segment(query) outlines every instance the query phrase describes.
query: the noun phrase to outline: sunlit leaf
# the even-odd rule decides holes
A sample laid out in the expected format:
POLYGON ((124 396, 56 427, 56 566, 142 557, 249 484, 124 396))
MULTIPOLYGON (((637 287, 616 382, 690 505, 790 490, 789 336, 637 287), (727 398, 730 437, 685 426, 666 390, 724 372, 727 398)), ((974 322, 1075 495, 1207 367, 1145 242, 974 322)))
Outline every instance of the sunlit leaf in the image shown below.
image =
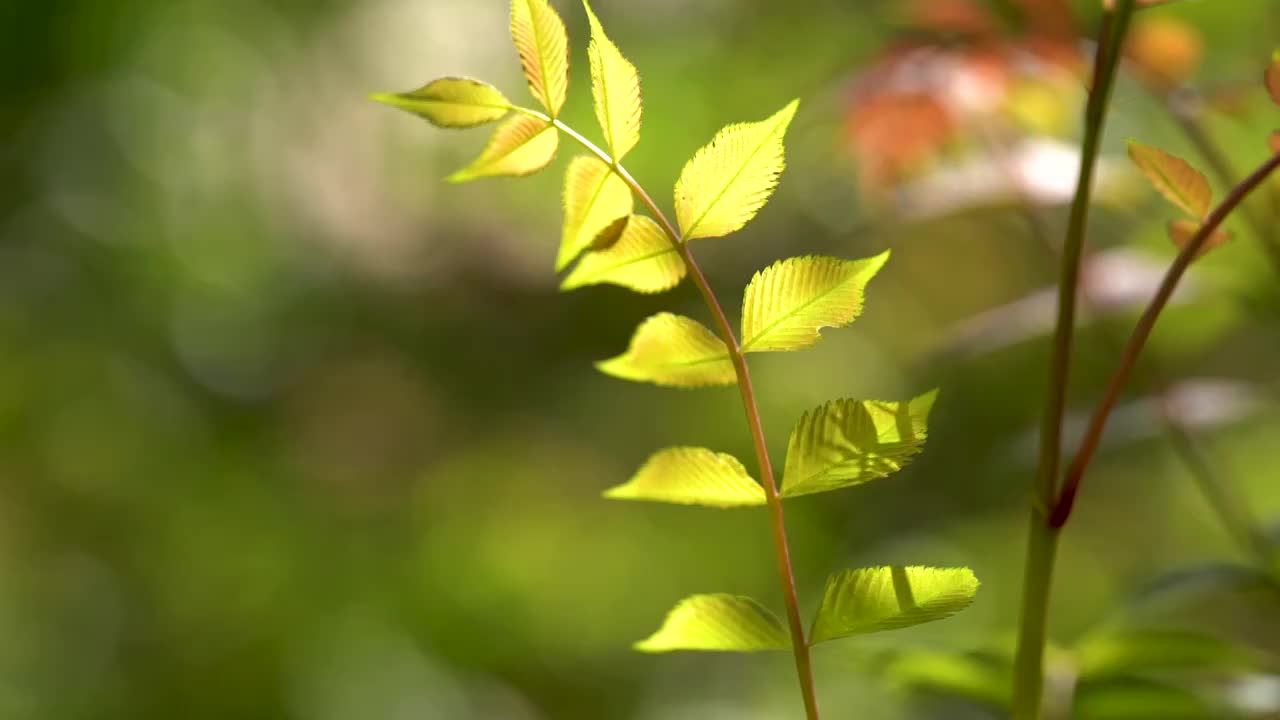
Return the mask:
POLYGON ((440 127, 449 128, 467 128, 498 120, 505 116, 511 108, 511 104, 499 90, 483 82, 466 78, 447 77, 435 80, 416 90, 403 93, 377 93, 371 96, 376 101, 399 108, 419 116, 440 127))
POLYGON ((823 600, 813 626, 811 645, 848 636, 902 628, 947 618, 968 606, 978 591, 979 582, 969 568, 940 568, 895 566, 840 571, 829 578, 823 600))
POLYGON ((927 434, 927 420, 937 395, 936 389, 905 403, 880 401, 836 400, 805 413, 793 431, 789 442, 781 494, 788 497, 829 491, 859 484, 889 475, 899 470, 922 450, 927 434))
POLYGON ((635 68, 609 39, 590 5, 584 0, 591 29, 591 39, 588 49, 595 112, 611 153, 615 160, 620 160, 638 143, 642 109, 639 76, 635 68))
POLYGON ((1280 51, 1277 51, 1273 56, 1272 60, 1264 74, 1264 83, 1272 100, 1280 106, 1280 51))
POLYGON ((636 644, 635 649, 645 652, 656 653, 684 650, 705 651, 752 652, 768 650, 784 650, 790 648, 790 636, 778 618, 769 610, 751 598, 724 594, 693 595, 681 601, 668 615, 661 629, 648 638, 636 644))
POLYGON ((1212 199, 1212 193, 1207 179, 1187 162, 1157 148, 1129 140, 1128 152, 1131 159, 1158 191, 1172 203, 1196 218, 1202 218, 1209 212, 1212 199))
POLYGON ((619 378, 670 386, 691 387, 736 384, 736 375, 724 342, 701 324, 689 318, 668 313, 660 313, 645 320, 636 331, 625 354, 596 364, 601 371, 619 378))
POLYGON ((605 492, 604 497, 613 499, 642 500, 724 508, 764 505, 766 500, 762 487, 752 479, 740 462, 730 455, 696 447, 675 447, 662 450, 651 457, 630 481, 605 492))
POLYGON ((497 128, 480 156, 470 165, 447 178, 449 182, 460 183, 484 177, 528 175, 542 169, 553 159, 558 145, 557 130, 543 120, 526 115, 517 115, 505 121, 497 128))
POLYGON ((961 697, 1000 708, 1006 708, 1011 702, 1012 676, 1011 667, 967 655, 925 650, 912 650, 901 653, 884 667, 884 674, 893 684, 910 691, 927 691, 961 697))
MULTIPOLYGON (((1169 222, 1167 226, 1168 235, 1175 246, 1180 250, 1187 246, 1200 229, 1201 224, 1193 220, 1180 219, 1169 222)), ((1210 235, 1201 246, 1196 255, 1197 259, 1209 251, 1223 245, 1232 239, 1232 233, 1218 226, 1210 235)))
POLYGON ((861 313, 865 286, 887 260, 889 255, 888 251, 871 258, 849 261, 827 257, 808 256, 779 261, 754 276, 744 295, 742 317, 743 351, 795 350, 811 345, 820 339, 819 329, 826 327, 840 327, 851 323, 861 313))
POLYGON ((563 291, 585 286, 604 283, 619 285, 642 293, 653 293, 665 291, 678 285, 686 273, 685 264, 673 247, 670 240, 656 222, 647 217, 637 215, 630 218, 616 243, 608 249, 586 254, 560 286, 563 291))
POLYGON ((1085 678, 1115 677, 1149 672, 1186 669, 1200 672, 1255 669, 1262 664, 1258 653, 1252 649, 1209 634, 1185 630, 1139 628, 1089 636, 1076 646, 1075 654, 1078 674, 1085 678))
POLYGON ((553 117, 557 116, 565 100, 568 80, 568 58, 567 35, 563 21, 546 0, 512 0, 511 11, 511 34, 532 94, 553 117))
POLYGON ((562 270, 586 249, 593 246, 599 237, 613 226, 615 222, 630 215, 633 207, 632 193, 626 183, 614 173, 610 167, 597 157, 583 155, 574 158, 567 169, 564 190, 564 226, 556 264, 557 271, 562 270))
POLYGON ((1077 688, 1072 716, 1076 720, 1228 720, 1241 716, 1213 703, 1190 688, 1178 687, 1142 678, 1124 678, 1093 682, 1082 682, 1077 688))
POLYGON ((675 202, 679 225, 685 239, 723 236, 738 230, 751 220, 771 195, 785 166, 783 137, 798 107, 798 101, 793 101, 775 115, 761 122, 734 124, 723 129, 685 165, 675 190, 675 202))

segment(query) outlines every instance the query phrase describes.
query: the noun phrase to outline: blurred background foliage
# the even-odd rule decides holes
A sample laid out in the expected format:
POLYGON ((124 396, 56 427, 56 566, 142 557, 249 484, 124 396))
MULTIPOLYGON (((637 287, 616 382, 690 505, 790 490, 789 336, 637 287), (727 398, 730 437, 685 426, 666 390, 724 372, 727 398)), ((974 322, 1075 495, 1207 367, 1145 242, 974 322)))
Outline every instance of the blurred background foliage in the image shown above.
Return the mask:
MULTIPOLYGON (((523 97, 503 0, 11 0, 0 7, 0 189, 0 718, 226 718, 506 720, 792 718, 799 712, 789 657, 643 656, 629 650, 680 596, 722 590, 778 601, 764 513, 608 503, 598 497, 661 445, 695 444, 751 456, 734 390, 666 391, 607 380, 590 363, 620 351, 638 320, 662 308, 703 316, 688 284, 661 298, 604 287, 560 295, 552 270, 559 229, 559 172, 453 187, 439 181, 479 151, 486 133, 449 134, 366 101, 369 90, 410 88, 443 74, 475 75, 523 97)), ((892 247, 893 260, 872 284, 864 317, 807 353, 752 360, 776 459, 801 411, 834 397, 901 399, 941 386, 925 456, 895 479, 787 505, 803 600, 815 605, 825 574, 840 567, 890 563, 971 565, 985 583, 976 606, 946 623, 820 647, 817 680, 832 718, 996 718, 1019 594, 1026 506, 1043 382, 1056 245, 1074 175, 1085 50, 1098 10, 1091 1, 597 0, 596 11, 644 77, 644 136, 628 165, 664 205, 682 163, 726 122, 761 119, 795 95, 804 99, 788 140, 788 170, 772 203, 742 234, 697 246, 715 288, 732 299, 755 270, 780 257, 816 252, 858 258, 892 247)), ((1162 407, 1259 524, 1280 517, 1276 462, 1280 286, 1252 226, 1234 219, 1235 242, 1207 257, 1158 329, 1139 388, 1128 396, 1065 540, 1054 602, 1052 691, 1081 718, 1278 717, 1280 599, 1218 519, 1149 409, 1162 407)), ((1240 173, 1266 157, 1266 135, 1280 120, 1256 81, 1280 34, 1280 6, 1269 0, 1191 1, 1143 12, 1109 127, 1086 281, 1090 317, 1081 333, 1071 407, 1087 412, 1139 307, 1173 253, 1162 227, 1173 216, 1123 162, 1123 139, 1132 136, 1201 162, 1161 95, 1187 82, 1197 91, 1177 96, 1240 173)), ((582 10, 557 1, 571 31, 569 123, 592 130, 582 10)), ((1250 207, 1273 228, 1280 185, 1250 207)))

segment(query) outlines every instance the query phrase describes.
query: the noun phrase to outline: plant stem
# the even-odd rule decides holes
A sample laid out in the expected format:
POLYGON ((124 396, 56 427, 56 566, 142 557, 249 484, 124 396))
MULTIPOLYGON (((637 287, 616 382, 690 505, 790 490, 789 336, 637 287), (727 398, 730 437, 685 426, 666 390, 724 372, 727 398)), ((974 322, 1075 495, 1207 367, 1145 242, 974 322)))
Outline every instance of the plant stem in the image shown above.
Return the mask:
POLYGON ((1096 452, 1110 414, 1160 315, 1187 269, 1207 240, 1233 210, 1280 165, 1280 152, 1271 157, 1231 191, 1218 207, 1213 210, 1193 237, 1179 253, 1166 273, 1155 295, 1141 316, 1123 351, 1117 367, 1110 379, 1102 399, 1091 418, 1080 447, 1066 474, 1063 489, 1050 517, 1050 526, 1061 529, 1069 517, 1083 476, 1096 452))
POLYGON ((1061 438, 1073 343, 1080 264, 1092 192, 1094 172, 1109 98, 1123 44, 1134 8, 1134 0, 1121 0, 1115 10, 1104 12, 1097 41, 1092 84, 1085 111, 1085 129, 1081 152, 1081 164, 1067 229, 1059 284, 1058 311, 1051 356, 1048 395, 1042 420, 1039 461, 1034 482, 1021 614, 1015 661, 1012 713, 1013 720, 1039 720, 1043 691, 1043 661, 1051 586, 1057 546, 1057 529, 1047 520, 1054 501, 1061 458, 1061 438))
POLYGON ((785 602, 797 673, 808 720, 820 720, 810 652, 800 611, 798 597, 785 526, 783 506, 768 453, 766 440, 746 357, 722 306, 680 233, 646 191, 622 165, 589 140, 558 119, 551 119, 537 111, 517 109, 522 112, 543 118, 605 162, 653 214, 687 267, 692 279, 714 319, 720 335, 727 347, 735 372, 767 500, 779 575, 785 602))

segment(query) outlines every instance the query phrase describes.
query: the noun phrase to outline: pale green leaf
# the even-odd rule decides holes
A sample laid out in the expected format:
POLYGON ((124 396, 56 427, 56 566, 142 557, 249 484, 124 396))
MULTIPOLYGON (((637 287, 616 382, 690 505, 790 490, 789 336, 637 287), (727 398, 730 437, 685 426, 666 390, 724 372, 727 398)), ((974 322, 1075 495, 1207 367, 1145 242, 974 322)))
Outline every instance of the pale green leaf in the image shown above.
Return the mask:
POLYGON ((823 600, 811 632, 811 645, 848 636, 902 628, 947 618, 968 606, 977 592, 979 582, 969 568, 940 568, 895 566, 840 571, 829 578, 823 600))
POLYGON ((793 431, 789 443, 781 494, 788 497, 829 491, 859 484, 889 475, 899 470, 921 451, 927 435, 927 419, 937 395, 936 389, 905 403, 880 401, 836 400, 805 413, 793 431))
POLYGON ((820 339, 820 328, 839 327, 852 323, 861 313, 865 286, 890 257, 887 251, 871 258, 849 261, 829 257, 807 256, 779 261, 754 276, 744 295, 742 317, 742 349, 747 352, 760 351, 795 350, 811 345, 820 339))
POLYGON ((605 283, 618 285, 642 293, 654 293, 668 290, 679 284, 686 274, 686 266, 660 226, 648 217, 636 215, 630 218, 616 243, 610 248, 586 254, 561 285, 561 290, 569 290, 585 286, 605 283))
POLYGON ((567 35, 563 21, 546 0, 511 0, 511 34, 532 94, 554 118, 559 114, 566 97, 568 78, 568 54, 567 35))
POLYGON ((511 104, 501 92, 492 86, 476 80, 465 78, 448 77, 435 80, 416 90, 403 93, 377 93, 371 96, 374 100, 406 111, 419 116, 440 127, 449 128, 467 128, 499 120, 511 110, 511 104))
POLYGON ((633 207, 633 198, 629 187, 609 166, 597 157, 584 155, 573 158, 567 170, 564 189, 564 227, 556 264, 557 271, 563 270, 575 258, 590 246, 617 221, 630 215, 633 207))
POLYGON ((738 230, 754 217, 771 195, 785 166, 783 137, 798 107, 798 101, 793 101, 773 116, 761 122, 735 124, 724 128, 686 164, 675 189, 676 212, 684 239, 723 236, 738 230))
POLYGON ((751 598, 726 594, 693 595, 681 601, 668 615, 662 627, 650 637, 635 644, 635 649, 645 652, 656 653, 685 650, 700 651, 752 652, 768 650, 785 650, 790 648, 789 634, 773 613, 751 598))
MULTIPOLYGON (((1181 250, 1187 246, 1200 229, 1201 225, 1198 221, 1184 219, 1172 220, 1167 226, 1168 235, 1176 247, 1181 250)), ((1225 244, 1231 240, 1232 234, 1228 231, 1218 226, 1203 243, 1196 254, 1197 259, 1209 251, 1225 244)))
POLYGON ((460 183, 484 177, 528 175, 542 169, 553 159, 558 145, 558 133, 554 127, 541 119, 526 115, 516 115, 499 125, 479 157, 468 166, 447 178, 449 182, 460 183))
POLYGON ((1158 191, 1172 203, 1197 219, 1202 218, 1209 212, 1213 193, 1205 176, 1185 161, 1162 150, 1131 140, 1128 144, 1128 152, 1131 159, 1158 191))
POLYGON ((668 313, 660 313, 645 320, 637 329, 626 352, 614 358, 597 363, 597 368, 607 374, 624 379, 669 386, 690 387, 713 385, 727 385, 736 383, 736 375, 724 342, 703 326, 692 319, 668 313))
POLYGON ((741 463, 731 455, 696 447, 675 447, 662 450, 652 456, 629 482, 606 491, 604 497, 614 499, 652 501, 723 508, 764 505, 766 501, 763 489, 747 472, 741 463))
POLYGON ((588 49, 595 112, 611 153, 615 160, 620 160, 638 143, 642 109, 639 76, 635 68, 609 39, 590 5, 584 1, 591 29, 591 39, 588 49))

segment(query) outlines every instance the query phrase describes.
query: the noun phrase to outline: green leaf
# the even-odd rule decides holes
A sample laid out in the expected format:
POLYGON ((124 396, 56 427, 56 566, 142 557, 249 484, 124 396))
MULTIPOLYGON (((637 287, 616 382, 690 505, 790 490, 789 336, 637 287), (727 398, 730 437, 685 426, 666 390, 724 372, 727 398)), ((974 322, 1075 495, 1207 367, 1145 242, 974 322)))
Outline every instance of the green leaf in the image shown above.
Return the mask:
POLYGON ((966 655, 924 650, 912 650, 901 653, 885 666, 884 673, 894 685, 912 691, 928 691, 961 697, 1000 708, 1007 708, 1011 702, 1012 674, 1011 668, 966 655))
POLYGON ((634 648, 642 652, 657 653, 683 650, 702 651, 752 652, 768 650, 785 650, 790 648, 789 634, 773 613, 751 598, 726 594, 693 595, 681 601, 668 615, 661 629, 648 638, 636 644, 634 648))
POLYGON ((1162 195, 1172 203, 1197 219, 1202 218, 1209 212, 1212 201, 1212 193, 1206 177, 1184 160, 1151 146, 1130 140, 1128 144, 1128 156, 1162 195))
POLYGON ((771 195, 785 166, 783 137, 798 107, 798 101, 793 101, 772 117, 761 122, 733 124, 723 129, 687 163, 675 188, 675 203, 678 220, 684 239, 723 236, 738 230, 751 220, 771 195))
POLYGON ((609 39, 588 2, 584 1, 591 29, 591 39, 588 49, 595 112, 611 153, 615 160, 620 160, 638 143, 642 110, 639 76, 635 68, 609 39))
POLYGON ((606 283, 619 285, 641 293, 654 293, 668 290, 679 284, 686 274, 686 266, 671 244, 670 240, 656 222, 647 217, 637 215, 630 218, 616 243, 611 248, 586 254, 561 285, 561 290, 570 290, 585 286, 606 283))
POLYGON ((511 0, 511 34, 532 94, 553 117, 557 117, 565 101, 568 79, 568 56, 567 35, 563 21, 546 0, 511 0))
POLYGON ((1265 665, 1258 653, 1252 649, 1206 633, 1184 630, 1143 628, 1093 635, 1085 638, 1075 649, 1076 662, 1079 676, 1083 678, 1115 677, 1157 671, 1186 670, 1198 672, 1244 670, 1257 669, 1265 665))
POLYGON ((370 99, 415 114, 442 128, 467 128, 495 121, 505 116, 511 110, 511 104, 501 92, 492 86, 477 80, 453 77, 446 77, 435 80, 416 90, 402 93, 374 93, 370 99))
POLYGON ((787 497, 830 491, 859 484, 889 475, 899 470, 921 451, 927 436, 927 420, 937 395, 936 389, 905 403, 879 401, 837 400, 805 413, 793 431, 789 443, 781 494, 787 497))
POLYGON ((970 605, 980 584, 969 568, 899 567, 895 566, 840 571, 829 578, 823 600, 811 632, 811 645, 848 636, 902 628, 947 618, 970 605))
POLYGON ((848 326, 861 313, 865 286, 890 257, 887 251, 871 258, 849 261, 829 257, 807 256, 779 261, 754 276, 744 295, 742 317, 742 350, 750 352, 800 349, 820 341, 820 328, 848 326))
POLYGON ((730 455, 696 447, 675 447, 662 450, 651 457, 630 481, 605 492, 604 497, 613 499, 642 500, 723 508, 764 505, 766 500, 763 488, 753 480, 739 461, 730 455))
POLYGON ((606 163, 594 156, 578 156, 572 160, 566 172, 564 192, 565 221, 556 266, 557 271, 563 270, 577 256, 590 247, 620 219, 629 216, 633 208, 633 198, 629 187, 606 163))
MULTIPOLYGON (((1170 222, 1167 226, 1168 235, 1175 246, 1181 250, 1187 246, 1200 229, 1201 224, 1197 221, 1184 219, 1178 219, 1170 222)), ((1201 246, 1196 255, 1197 259, 1212 250, 1225 244, 1231 240, 1232 234, 1228 231, 1220 227, 1215 229, 1201 246)))
POLYGON ((528 175, 544 168, 553 158, 558 146, 558 133, 554 127, 541 119, 526 115, 517 115, 505 121, 497 128, 480 156, 468 166, 447 178, 448 182, 459 183, 485 177, 528 175))
POLYGON ((1226 720, 1243 717, 1213 703, 1190 688, 1181 688, 1142 678, 1124 678, 1095 682, 1082 682, 1077 689, 1072 716, 1077 720, 1226 720))
POLYGON ((703 326, 692 319, 668 313, 660 313, 645 320, 637 329, 630 342, 629 348, 624 354, 597 364, 597 368, 607 374, 624 379, 668 386, 687 387, 736 384, 736 375, 724 342, 703 326))

